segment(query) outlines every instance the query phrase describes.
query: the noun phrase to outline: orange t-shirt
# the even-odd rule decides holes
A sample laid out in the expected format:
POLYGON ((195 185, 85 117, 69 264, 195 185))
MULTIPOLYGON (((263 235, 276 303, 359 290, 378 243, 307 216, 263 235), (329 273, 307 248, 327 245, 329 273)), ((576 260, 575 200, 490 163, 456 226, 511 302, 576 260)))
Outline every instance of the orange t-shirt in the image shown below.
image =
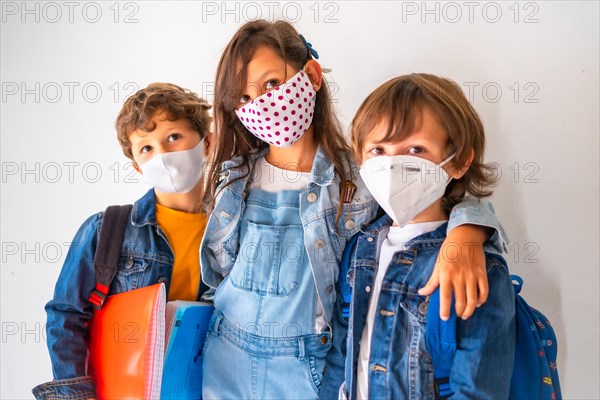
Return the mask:
POLYGON ((205 213, 188 213, 169 208, 156 203, 156 216, 158 224, 165 234, 174 254, 174 262, 168 296, 168 300, 197 300, 200 282, 199 250, 202 237, 205 230, 207 219, 205 213))

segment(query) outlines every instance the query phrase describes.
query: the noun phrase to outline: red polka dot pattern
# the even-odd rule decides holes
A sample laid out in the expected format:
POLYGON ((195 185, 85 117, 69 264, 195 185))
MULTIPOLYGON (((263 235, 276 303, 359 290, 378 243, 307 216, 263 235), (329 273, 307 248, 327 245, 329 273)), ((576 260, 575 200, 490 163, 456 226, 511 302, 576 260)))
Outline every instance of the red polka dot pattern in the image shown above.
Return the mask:
POLYGON ((272 145, 280 147, 289 147, 301 137, 312 122, 316 94, 308 77, 304 71, 300 71, 285 83, 246 104, 241 108, 234 111, 246 129, 258 138, 272 145))

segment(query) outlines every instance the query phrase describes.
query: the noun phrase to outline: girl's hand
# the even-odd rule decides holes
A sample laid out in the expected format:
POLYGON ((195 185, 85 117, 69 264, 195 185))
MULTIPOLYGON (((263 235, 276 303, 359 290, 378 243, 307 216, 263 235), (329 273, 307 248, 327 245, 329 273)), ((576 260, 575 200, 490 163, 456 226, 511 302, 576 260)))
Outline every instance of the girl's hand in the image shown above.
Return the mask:
POLYGON ((432 275, 426 285, 418 291, 420 295, 429 295, 434 292, 436 288, 440 285, 440 318, 446 321, 449 317, 453 290, 454 290, 455 308, 457 316, 467 320, 473 313, 474 309, 487 301, 488 285, 485 256, 483 250, 483 243, 490 237, 488 228, 476 225, 459 225, 450 231, 440 249, 432 275))

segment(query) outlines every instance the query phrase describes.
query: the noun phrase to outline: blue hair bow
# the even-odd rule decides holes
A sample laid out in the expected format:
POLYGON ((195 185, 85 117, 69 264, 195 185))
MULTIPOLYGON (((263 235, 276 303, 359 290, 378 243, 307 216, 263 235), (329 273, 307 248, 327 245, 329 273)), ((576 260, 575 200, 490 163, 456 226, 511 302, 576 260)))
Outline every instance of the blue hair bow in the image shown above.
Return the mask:
POLYGON ((316 59, 320 58, 319 57, 318 52, 313 48, 311 43, 308 42, 302 34, 299 34, 299 38, 301 39, 305 46, 308 50, 311 55, 316 59))

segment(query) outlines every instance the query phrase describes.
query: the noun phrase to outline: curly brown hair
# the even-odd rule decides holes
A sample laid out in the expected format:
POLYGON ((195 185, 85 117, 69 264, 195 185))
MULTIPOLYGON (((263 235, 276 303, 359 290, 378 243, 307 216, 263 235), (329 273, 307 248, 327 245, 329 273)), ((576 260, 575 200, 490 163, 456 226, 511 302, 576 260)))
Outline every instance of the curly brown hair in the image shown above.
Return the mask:
POLYGON ((415 73, 394 78, 381 85, 366 98, 359 108, 351 124, 351 141, 358 160, 362 159, 361 151, 367 136, 383 121, 387 122, 387 131, 382 141, 401 140, 409 134, 413 132, 424 108, 428 108, 436 117, 448 136, 447 156, 457 153, 450 162, 455 168, 460 168, 466 164, 472 148, 474 157, 466 173, 459 179, 453 179, 447 187, 442 202, 443 208, 448 212, 455 205, 461 202, 467 192, 478 198, 490 196, 493 192, 489 189, 497 182, 497 172, 494 164, 485 164, 483 160, 485 141, 484 127, 480 118, 465 96, 459 85, 452 80, 429 74, 415 73))
POLYGON ((154 130, 156 124, 151 122, 153 116, 160 112, 166 112, 168 120, 173 121, 183 118, 187 119, 203 140, 210 129, 211 118, 208 112, 210 106, 206 101, 190 91, 170 83, 153 83, 138 91, 127 99, 118 115, 115 123, 119 142, 125 155, 133 161, 133 156, 129 137, 137 129, 147 132, 154 130))

